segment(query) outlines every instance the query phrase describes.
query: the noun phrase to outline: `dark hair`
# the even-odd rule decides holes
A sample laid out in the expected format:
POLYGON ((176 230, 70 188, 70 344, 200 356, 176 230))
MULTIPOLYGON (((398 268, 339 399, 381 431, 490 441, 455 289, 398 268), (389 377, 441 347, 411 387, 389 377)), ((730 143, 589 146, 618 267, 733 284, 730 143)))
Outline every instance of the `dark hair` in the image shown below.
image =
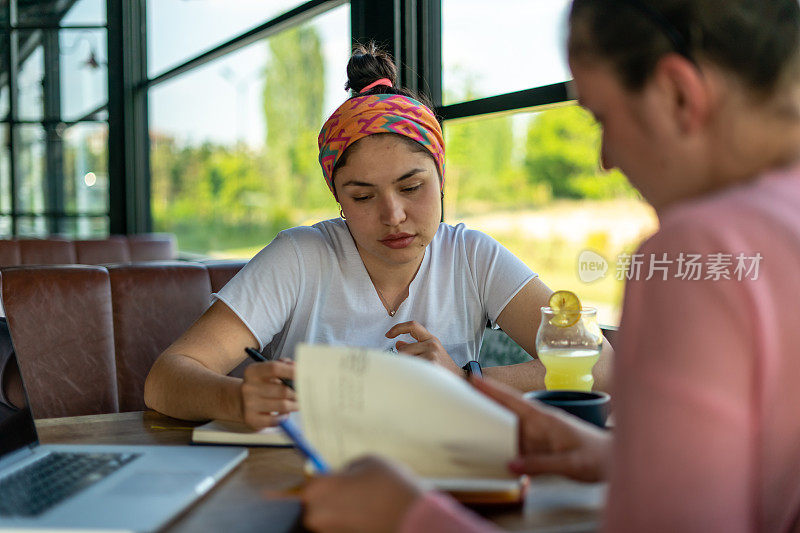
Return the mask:
MULTIPOLYGON (((365 44, 355 44, 352 54, 347 66, 347 75, 348 79, 344 86, 345 90, 353 91, 350 98, 379 94, 396 94, 406 96, 414 99, 425 105, 433 114, 433 107, 428 98, 411 90, 398 86, 397 81, 397 66, 389 53, 377 46, 373 40, 365 44), (363 93, 359 92, 365 87, 382 78, 387 78, 392 82, 392 86, 378 85, 363 93)), ((405 143, 414 152, 425 153, 436 163, 435 159, 429 150, 416 141, 403 135, 387 132, 374 135, 390 135, 405 143)), ((361 138, 348 147, 339 158, 332 172, 333 176, 339 168, 345 165, 348 157, 361 140, 361 138)))
POLYGON ((365 44, 356 44, 353 48, 352 54, 347 66, 347 80, 344 89, 352 91, 351 98, 368 95, 379 94, 398 94, 410 97, 422 103, 432 111, 433 106, 427 97, 414 91, 398 86, 397 67, 391 55, 379 47, 374 41, 370 41, 365 44), (363 93, 359 92, 367 86, 382 78, 388 78, 392 83, 392 87, 381 85, 376 86, 363 93))
POLYGON ((640 91, 653 72, 659 59, 668 53, 677 52, 694 61, 703 59, 711 62, 737 77, 755 92, 767 97, 786 81, 797 82, 800 60, 800 7, 797 0, 573 0, 570 16, 569 53, 571 57, 586 57, 610 61, 626 89, 640 91))

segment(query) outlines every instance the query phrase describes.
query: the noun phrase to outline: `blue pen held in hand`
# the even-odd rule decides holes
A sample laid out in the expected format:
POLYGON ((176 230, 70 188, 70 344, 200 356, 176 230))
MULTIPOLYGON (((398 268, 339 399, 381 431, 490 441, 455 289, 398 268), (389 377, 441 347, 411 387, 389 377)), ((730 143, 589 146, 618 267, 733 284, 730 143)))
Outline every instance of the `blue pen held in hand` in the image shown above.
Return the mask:
POLYGON ((291 419, 287 417, 279 421, 278 425, 307 459, 310 460, 318 474, 326 474, 330 473, 330 468, 327 464, 306 440, 301 431, 292 421, 291 419))
MULTIPOLYGON (((330 468, 305 439, 302 433, 288 417, 279 421, 278 425, 288 437, 301 452, 305 456, 310 460, 319 474, 326 474, 330 472, 330 468)), ((244 350, 252 359, 258 362, 266 362, 267 360, 264 356, 253 348, 248 347, 244 350)), ((294 390, 294 384, 292 380, 279 378, 282 383, 288 387, 294 390)))

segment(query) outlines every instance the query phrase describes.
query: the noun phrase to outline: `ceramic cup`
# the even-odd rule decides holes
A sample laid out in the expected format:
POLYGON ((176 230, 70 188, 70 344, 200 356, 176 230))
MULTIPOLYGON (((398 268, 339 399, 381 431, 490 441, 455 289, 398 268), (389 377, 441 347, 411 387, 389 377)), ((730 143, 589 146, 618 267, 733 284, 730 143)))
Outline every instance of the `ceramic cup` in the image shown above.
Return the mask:
POLYGON ((608 414, 608 405, 611 397, 607 393, 596 391, 589 392, 564 390, 538 390, 525 393, 525 398, 529 400, 536 400, 551 406, 559 408, 567 412, 599 427, 604 428, 608 414))

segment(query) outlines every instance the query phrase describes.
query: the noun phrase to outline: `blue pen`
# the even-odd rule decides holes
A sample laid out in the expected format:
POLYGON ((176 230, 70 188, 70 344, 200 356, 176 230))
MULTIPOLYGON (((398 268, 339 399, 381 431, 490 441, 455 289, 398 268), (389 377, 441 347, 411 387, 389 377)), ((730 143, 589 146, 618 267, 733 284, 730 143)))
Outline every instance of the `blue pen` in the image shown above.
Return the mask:
POLYGON ((305 439, 300 429, 288 418, 288 417, 279 421, 278 425, 301 452, 304 455, 310 460, 319 474, 329 474, 330 468, 327 464, 311 446, 305 439))

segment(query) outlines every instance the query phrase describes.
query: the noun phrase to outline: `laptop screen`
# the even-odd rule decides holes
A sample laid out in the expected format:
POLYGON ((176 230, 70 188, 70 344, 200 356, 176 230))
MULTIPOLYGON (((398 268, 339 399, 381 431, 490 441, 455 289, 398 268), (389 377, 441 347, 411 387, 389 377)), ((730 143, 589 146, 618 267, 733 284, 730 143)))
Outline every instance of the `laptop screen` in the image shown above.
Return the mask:
MULTIPOLYGON (((4 393, 0 397, 0 458, 16 450, 37 442, 38 440, 33 418, 26 395, 26 405, 20 409, 3 402, 4 393)), ((6 353, 0 354, 0 387, 4 386, 2 380, 4 367, 8 362, 10 355, 13 351, 13 345, 6 321, 0 318, 0 344, 4 345, 0 349, 6 353)))
POLYGON ((0 413, 0 458, 13 451, 37 442, 37 436, 33 418, 29 406, 25 407, 15 412, 10 409, 3 409, 0 413))

